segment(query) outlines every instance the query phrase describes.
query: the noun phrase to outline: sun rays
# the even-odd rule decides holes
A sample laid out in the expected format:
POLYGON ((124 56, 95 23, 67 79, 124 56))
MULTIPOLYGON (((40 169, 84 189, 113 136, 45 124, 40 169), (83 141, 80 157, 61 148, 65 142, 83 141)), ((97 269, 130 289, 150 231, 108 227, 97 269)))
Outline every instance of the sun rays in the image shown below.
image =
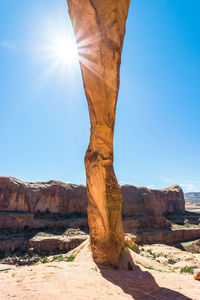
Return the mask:
POLYGON ((28 88, 36 85, 41 85, 47 83, 50 79, 55 74, 62 84, 67 86, 68 89, 74 88, 77 75, 80 71, 79 62, 92 73, 92 74, 100 79, 107 77, 107 84, 111 89, 113 88, 112 84, 113 80, 114 72, 112 68, 106 72, 104 68, 99 64, 100 48, 100 35, 98 33, 85 39, 81 33, 76 38, 78 39, 76 40, 70 23, 66 23, 65 21, 58 18, 54 18, 60 21, 54 22, 50 19, 43 20, 43 25, 40 29, 37 26, 37 38, 32 48, 36 63, 41 66, 40 72, 34 80, 30 83, 28 88))
POLYGON ((78 54, 76 44, 74 39, 73 39, 71 34, 67 33, 63 35, 61 34, 56 35, 55 39, 50 42, 47 49, 48 54, 50 58, 51 59, 58 62, 58 64, 63 64, 67 66, 65 67, 73 67, 73 65, 78 59, 78 54))

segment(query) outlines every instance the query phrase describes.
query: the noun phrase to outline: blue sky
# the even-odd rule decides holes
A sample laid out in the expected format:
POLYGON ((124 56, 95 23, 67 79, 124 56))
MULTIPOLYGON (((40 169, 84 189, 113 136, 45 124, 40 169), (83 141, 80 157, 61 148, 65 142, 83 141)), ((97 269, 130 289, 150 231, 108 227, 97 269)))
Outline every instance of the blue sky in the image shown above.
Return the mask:
MULTIPOLYGON (((122 57, 120 89, 117 108, 114 145, 115 171, 120 184, 130 184, 160 188, 176 184, 181 184, 185 191, 200 191, 200 117, 200 0, 132 0, 129 13, 122 57)), ((89 115, 78 62, 74 61, 68 64, 55 64, 55 57, 49 55, 49 49, 57 36, 72 35, 71 25, 67 11, 66 0, 0 0, 0 159, 0 176, 12 176, 27 181, 35 181, 55 179, 69 182, 85 184, 84 156, 89 140, 89 115)))

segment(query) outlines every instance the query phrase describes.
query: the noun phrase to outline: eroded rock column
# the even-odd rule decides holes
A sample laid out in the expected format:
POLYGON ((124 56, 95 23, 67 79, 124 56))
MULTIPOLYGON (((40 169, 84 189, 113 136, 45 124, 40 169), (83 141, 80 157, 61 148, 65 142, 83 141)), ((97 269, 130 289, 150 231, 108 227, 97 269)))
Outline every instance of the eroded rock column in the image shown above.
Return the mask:
POLYGON ((85 157, 85 163, 87 180, 88 208, 88 219, 90 230, 91 247, 94 259, 98 263, 107 263, 116 264, 120 254, 124 246, 124 238, 121 214, 121 194, 113 168, 113 138, 115 119, 116 105, 119 86, 119 72, 121 60, 121 54, 125 31, 125 26, 130 0, 68 0, 69 14, 71 18, 73 27, 76 37, 85 91, 88 103, 91 124, 90 141, 85 157))

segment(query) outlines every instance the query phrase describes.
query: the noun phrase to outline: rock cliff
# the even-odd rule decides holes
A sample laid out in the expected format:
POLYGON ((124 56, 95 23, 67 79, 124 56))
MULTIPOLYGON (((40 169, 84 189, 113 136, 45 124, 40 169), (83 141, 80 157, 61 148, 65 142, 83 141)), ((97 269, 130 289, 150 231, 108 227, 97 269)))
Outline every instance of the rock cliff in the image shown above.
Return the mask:
POLYGON ((123 203, 122 213, 123 219, 127 221, 123 223, 125 232, 129 232, 134 233, 141 231, 156 228, 161 228, 169 226, 169 224, 163 216, 160 204, 160 202, 155 199, 154 194, 150 189, 143 187, 139 188, 131 185, 125 185, 121 187, 123 203), (135 228, 135 232, 134 231, 135 228))
MULTIPOLYGON (((87 226, 87 206, 88 202, 86 190, 86 187, 82 185, 68 184, 58 181, 52 181, 40 183, 29 183, 23 182, 15 178, 7 177, 0 177, 0 228, 20 229, 27 228, 54 227, 82 227, 87 226)), ((122 212, 124 231, 134 233, 145 230, 147 231, 156 228, 168 227, 170 225, 163 216, 163 213, 176 212, 184 212, 184 197, 181 188, 176 186, 161 190, 152 190, 145 188, 140 188, 130 185, 121 186, 122 198, 122 212)))
POLYGON ((36 183, 29 183, 23 182, 15 178, 4 177, 0 177, 0 211, 13 212, 22 212, 27 213, 34 214, 38 212, 49 212, 54 213, 65 214, 65 213, 69 216, 74 213, 78 215, 87 215, 87 197, 86 190, 85 186, 72 184, 68 184, 58 181, 52 181, 36 183))
POLYGON ((180 186, 176 185, 173 185, 169 187, 169 188, 157 190, 152 190, 155 200, 159 203, 160 207, 160 211, 161 210, 163 214, 174 213, 184 213, 185 209, 184 193, 183 192, 180 186))

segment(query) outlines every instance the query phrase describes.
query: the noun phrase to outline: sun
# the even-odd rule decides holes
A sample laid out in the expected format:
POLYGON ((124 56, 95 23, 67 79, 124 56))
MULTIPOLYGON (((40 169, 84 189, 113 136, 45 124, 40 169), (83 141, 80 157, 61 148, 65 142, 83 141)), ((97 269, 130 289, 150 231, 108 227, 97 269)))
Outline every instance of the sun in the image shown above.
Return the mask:
POLYGON ((70 34, 66 34, 60 35, 57 34, 51 41, 48 46, 48 57, 57 62, 57 64, 72 66, 72 64, 78 60, 78 53, 76 43, 75 41, 70 34))
POLYGON ((54 40, 53 44, 50 49, 51 55, 57 62, 66 65, 71 65, 76 61, 78 60, 78 56, 77 47, 75 42, 70 35, 65 35, 63 36, 59 36, 54 40))

